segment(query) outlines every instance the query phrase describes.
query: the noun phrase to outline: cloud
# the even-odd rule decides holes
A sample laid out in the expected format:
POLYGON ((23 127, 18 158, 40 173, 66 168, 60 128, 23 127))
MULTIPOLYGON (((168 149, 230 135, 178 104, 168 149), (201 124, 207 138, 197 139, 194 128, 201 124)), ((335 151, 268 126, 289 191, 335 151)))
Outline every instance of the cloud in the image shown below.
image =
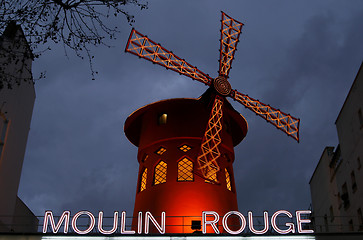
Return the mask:
MULTIPOLYGON (((363 4, 356 3, 353 12, 329 1, 321 3, 327 10, 321 8, 320 3, 299 4, 286 1, 268 5, 231 1, 228 6, 224 3, 171 1, 150 3, 149 9, 137 14, 135 27, 179 56, 214 77, 218 71, 219 28, 220 8, 237 18, 245 18, 246 23, 230 75, 232 87, 301 118, 301 143, 299 144, 239 104, 232 101, 234 107, 246 117, 249 125, 249 131, 244 141, 235 148, 236 157, 234 171, 240 211, 252 210, 262 214, 263 210, 273 211, 282 208, 294 210, 308 207, 310 202, 308 181, 325 146, 337 144, 334 122, 360 64, 363 49, 361 25, 363 4)), ((61 212, 66 209, 99 211, 104 209, 110 217, 113 210, 125 210, 131 215, 136 186, 138 168, 136 147, 127 140, 123 132, 123 124, 128 115, 142 106, 161 99, 179 97, 199 97, 207 88, 199 83, 123 52, 131 27, 124 23, 120 23, 119 43, 113 48, 95 48, 96 68, 100 73, 96 81, 91 81, 87 63, 73 58, 69 60, 63 57, 62 47, 57 46, 34 64, 35 71, 47 69, 47 78, 36 83, 37 95, 19 193, 32 210, 38 215, 43 215, 46 208, 61 212)))

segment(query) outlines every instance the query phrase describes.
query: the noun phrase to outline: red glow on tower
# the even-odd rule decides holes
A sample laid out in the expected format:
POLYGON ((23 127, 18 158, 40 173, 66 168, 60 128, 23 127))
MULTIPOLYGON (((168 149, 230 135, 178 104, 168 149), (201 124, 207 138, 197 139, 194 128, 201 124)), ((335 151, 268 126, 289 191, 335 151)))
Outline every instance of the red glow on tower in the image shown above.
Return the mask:
POLYGON ((223 106, 223 128, 220 135, 223 140, 219 147, 220 155, 218 162, 221 171, 217 172, 210 181, 200 176, 197 160, 204 131, 213 103, 210 99, 208 90, 200 99, 171 99, 153 103, 139 109, 129 116, 125 124, 125 133, 129 140, 138 147, 139 177, 135 202, 133 226, 137 226, 137 212, 150 212, 155 216, 160 216, 164 210, 167 215, 167 222, 166 233, 192 233, 191 220, 197 220, 201 221, 202 211, 212 210, 222 215, 232 210, 238 210, 232 163, 234 162, 234 147, 244 138, 247 132, 247 121, 226 102, 223 106))

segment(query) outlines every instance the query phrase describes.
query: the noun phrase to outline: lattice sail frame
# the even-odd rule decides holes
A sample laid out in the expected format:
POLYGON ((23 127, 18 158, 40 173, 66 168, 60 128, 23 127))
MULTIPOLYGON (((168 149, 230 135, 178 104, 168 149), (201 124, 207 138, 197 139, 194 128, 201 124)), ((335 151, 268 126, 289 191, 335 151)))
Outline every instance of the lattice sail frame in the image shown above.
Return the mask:
POLYGON ((232 98, 240 103, 255 113, 287 134, 299 142, 299 128, 300 120, 292 116, 272 107, 250 97, 235 90, 233 90, 232 98))
POLYGON ((220 169, 219 165, 217 164, 217 160, 221 155, 218 147, 221 142, 220 132, 222 129, 222 123, 223 113, 222 109, 224 100, 222 97, 216 96, 214 102, 207 126, 204 136, 202 140, 201 149, 201 153, 197 159, 199 166, 199 168, 204 178, 209 179, 213 174, 217 173, 220 169))
POLYGON ((140 57, 148 60, 152 62, 179 73, 201 82, 209 86, 211 85, 212 79, 211 77, 185 61, 185 60, 180 58, 171 52, 167 50, 160 45, 151 40, 146 36, 140 33, 134 29, 132 29, 125 51, 136 55, 140 57))
POLYGON ((243 23, 240 22, 230 17, 222 11, 221 30, 220 47, 219 74, 223 76, 228 77, 232 62, 236 49, 242 29, 243 23))

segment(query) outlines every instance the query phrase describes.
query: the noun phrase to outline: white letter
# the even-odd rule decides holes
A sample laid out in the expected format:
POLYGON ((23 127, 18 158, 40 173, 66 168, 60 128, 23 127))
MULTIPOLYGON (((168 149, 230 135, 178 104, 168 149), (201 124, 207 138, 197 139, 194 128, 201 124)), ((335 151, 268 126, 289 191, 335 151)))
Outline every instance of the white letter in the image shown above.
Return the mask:
POLYGON ((100 233, 105 234, 112 234, 117 230, 118 222, 118 213, 116 210, 114 213, 114 217, 113 228, 110 230, 105 230, 102 228, 103 216, 103 212, 101 211, 99 212, 98 223, 98 229, 100 233))
POLYGON ((125 230, 126 224, 126 213, 124 210, 121 215, 121 234, 135 234, 135 231, 132 230, 128 231, 125 230))
POLYGON ((208 224, 210 224, 216 234, 218 234, 220 233, 216 225, 215 225, 219 220, 219 216, 216 212, 212 211, 203 211, 202 214, 202 231, 204 235, 207 231, 206 226, 208 224), (214 216, 214 220, 210 221, 207 221, 207 214, 210 214, 214 216))
POLYGON ((263 230, 255 230, 253 226, 253 219, 252 212, 248 212, 249 225, 249 229, 255 234, 265 234, 268 230, 269 226, 268 217, 268 212, 266 211, 264 211, 264 224, 265 226, 263 230))
POLYGON ((244 231, 244 230, 246 226, 246 220, 244 216, 239 212, 235 211, 231 211, 227 213, 226 213, 223 218, 222 221, 223 227, 225 231, 231 234, 238 234, 244 231), (230 215, 231 215, 234 214, 238 216, 241 220, 241 226, 239 230, 235 231, 230 230, 230 229, 227 224, 227 220, 230 215))
POLYGON ((64 229, 64 233, 66 233, 68 232, 70 213, 70 211, 64 211, 59 220, 56 226, 55 225, 54 217, 53 216, 52 211, 46 211, 45 213, 43 225, 43 233, 47 233, 48 218, 49 218, 51 225, 53 233, 57 233, 60 228, 63 221, 65 221, 64 229))
POLYGON ((95 218, 92 213, 91 213, 87 211, 81 211, 77 213, 73 216, 72 223, 72 227, 74 231, 75 232, 79 234, 86 234, 92 231, 95 225, 95 218), (82 231, 77 228, 76 223, 77 219, 83 214, 88 215, 91 221, 90 225, 87 229, 82 231))
POLYGON ((138 234, 141 234, 142 232, 142 212, 139 212, 138 215, 138 234))
POLYGON ((311 214, 311 211, 309 210, 303 210, 301 211, 296 211, 296 217, 298 232, 301 233, 314 233, 314 231, 312 230, 303 230, 302 227, 302 223, 309 223, 311 222, 310 219, 301 219, 301 214, 311 214))
POLYGON ((276 212, 272 215, 271 222, 271 224, 273 228, 277 233, 282 234, 286 234, 291 233, 289 232, 295 233, 295 228, 293 223, 288 223, 284 224, 289 228, 285 230, 283 230, 279 229, 276 223, 276 219, 279 214, 285 214, 290 218, 292 218, 293 217, 291 213, 285 210, 280 210, 276 212))
POLYGON ((161 219, 161 226, 160 226, 150 212, 146 212, 145 217, 145 234, 148 234, 149 232, 149 220, 151 220, 154 225, 161 234, 164 234, 165 232, 165 212, 162 212, 161 219))

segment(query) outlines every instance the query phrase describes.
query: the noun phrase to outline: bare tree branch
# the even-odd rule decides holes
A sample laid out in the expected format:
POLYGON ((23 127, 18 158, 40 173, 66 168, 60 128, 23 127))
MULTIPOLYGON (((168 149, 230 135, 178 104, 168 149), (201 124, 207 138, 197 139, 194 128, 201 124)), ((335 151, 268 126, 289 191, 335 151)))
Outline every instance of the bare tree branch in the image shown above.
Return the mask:
MULTIPOLYGON (((35 57, 39 57, 43 49, 47 49, 47 45, 50 41, 63 44, 65 49, 70 49, 78 56, 82 58, 86 57, 90 64, 90 69, 93 80, 97 72, 93 70, 93 57, 90 50, 90 46, 96 46, 100 45, 109 46, 107 42, 110 39, 115 39, 115 36, 118 31, 116 26, 110 26, 106 20, 111 17, 124 16, 131 25, 134 21, 134 16, 128 13, 124 8, 128 5, 138 6, 141 9, 147 8, 147 3, 142 0, 42 0, 0 0, 0 35, 2 35, 7 25, 12 22, 21 25, 25 36, 35 57)), ((1 71, 2 66, 0 66, 0 75, 1 71)))

